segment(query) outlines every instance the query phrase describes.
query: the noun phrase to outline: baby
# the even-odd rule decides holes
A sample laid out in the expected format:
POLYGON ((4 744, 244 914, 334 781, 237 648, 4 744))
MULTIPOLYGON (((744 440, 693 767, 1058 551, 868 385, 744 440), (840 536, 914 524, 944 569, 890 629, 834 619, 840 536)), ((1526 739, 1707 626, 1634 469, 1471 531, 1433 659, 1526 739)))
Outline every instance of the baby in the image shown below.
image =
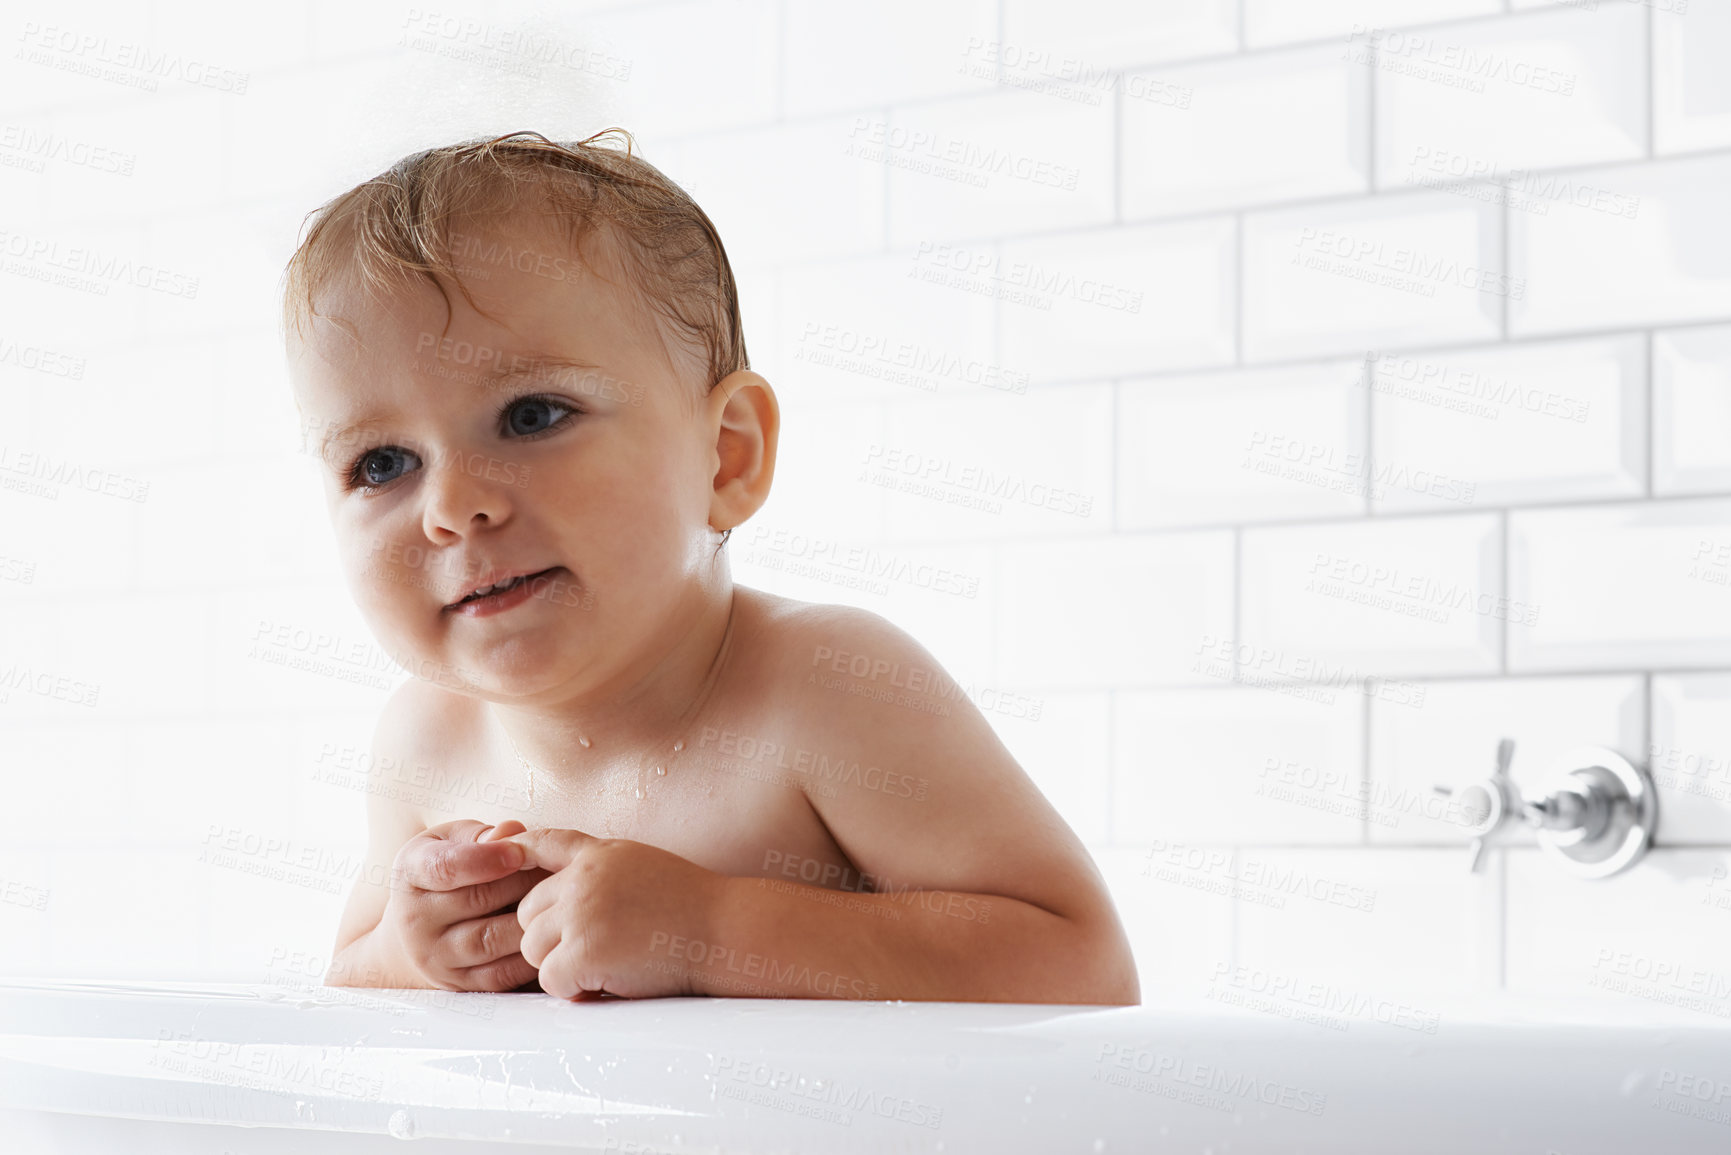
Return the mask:
POLYGON ((735 283, 716 229, 688 195, 609 132, 567 145, 525 132, 419 152, 321 207, 286 270, 284 317, 294 395, 319 466, 347 583, 375 635, 414 676, 388 699, 374 736, 374 764, 417 767, 440 785, 413 804, 385 789, 369 792, 369 856, 341 918, 327 985, 542 991, 567 999, 704 995, 1110 1004, 1139 1002, 1137 975, 1122 927, 1093 861, 967 698, 921 645, 877 613, 774 596, 733 584, 725 542, 769 497, 781 427, 770 382, 748 369, 735 283))

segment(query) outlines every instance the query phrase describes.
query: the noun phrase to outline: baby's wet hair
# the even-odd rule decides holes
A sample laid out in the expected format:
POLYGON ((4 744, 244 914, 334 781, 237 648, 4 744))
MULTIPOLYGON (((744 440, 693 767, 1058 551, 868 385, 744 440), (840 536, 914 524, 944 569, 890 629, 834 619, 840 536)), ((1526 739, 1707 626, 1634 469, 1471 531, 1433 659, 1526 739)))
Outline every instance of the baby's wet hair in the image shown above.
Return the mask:
POLYGON ((657 320, 672 359, 702 367, 704 391, 729 374, 748 367, 735 280, 718 232, 709 218, 683 189, 634 151, 635 142, 627 131, 612 127, 578 142, 555 142, 536 132, 520 131, 418 151, 314 210, 284 273, 284 332, 303 337, 320 291, 339 275, 354 272, 370 294, 386 295, 418 275, 431 282, 450 304, 443 282, 449 280, 474 307, 467 283, 498 251, 479 242, 473 230, 527 211, 558 226, 570 249, 566 254, 530 254, 531 270, 544 274, 583 253, 583 241, 603 225, 632 282, 628 287, 657 320))

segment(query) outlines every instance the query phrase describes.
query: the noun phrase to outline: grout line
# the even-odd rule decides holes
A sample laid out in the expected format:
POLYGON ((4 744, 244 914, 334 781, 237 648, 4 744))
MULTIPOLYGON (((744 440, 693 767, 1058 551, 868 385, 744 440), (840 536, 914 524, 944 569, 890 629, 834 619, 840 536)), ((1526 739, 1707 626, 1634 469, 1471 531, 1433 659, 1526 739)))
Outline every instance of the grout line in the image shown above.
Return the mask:
MULTIPOLYGON (((1512 221, 1510 216, 1512 191, 1511 182, 1506 178, 1498 182, 1498 187, 1502 190, 1501 203, 1498 207, 1499 227, 1499 252, 1500 268, 1505 286, 1513 284, 1510 263, 1512 221)), ((1499 327, 1501 340, 1507 343, 1510 333, 1510 292, 1498 293, 1499 303, 1499 327)))
POLYGON ((1114 837, 1115 789, 1118 767, 1118 755, 1116 739, 1117 690, 1109 690, 1106 694, 1106 767, 1104 828, 1109 838, 1114 837))
POLYGON ((1645 4, 1644 19, 1644 47, 1646 116, 1645 120, 1646 140, 1645 156, 1650 160, 1656 156, 1656 97, 1657 91, 1654 22, 1656 18, 1654 4, 1645 4))
POLYGON ((1112 221, 1115 227, 1123 225, 1122 188, 1124 181, 1124 153, 1123 140, 1125 132, 1123 94, 1123 84, 1113 84, 1112 89, 1112 110, 1113 125, 1112 138, 1113 151, 1112 164, 1112 221))
POLYGON ((1244 216, 1242 212, 1233 214, 1234 230, 1233 244, 1234 248, 1232 267, 1234 274, 1232 297, 1234 302, 1233 335, 1234 365, 1240 367, 1244 366, 1243 335, 1245 310, 1246 258, 1243 238, 1244 230, 1244 216))
POLYGON ((1233 580, 1232 605, 1233 652, 1232 667, 1234 684, 1238 683, 1241 676, 1241 664, 1239 655, 1242 647, 1243 629, 1242 623, 1243 585, 1243 531, 1235 527, 1233 533, 1233 547, 1232 570, 1233 580))
MULTIPOLYGON (((1510 511, 1504 510, 1500 517, 1501 546, 1500 551, 1501 596, 1507 605, 1510 598, 1511 566, 1511 522, 1510 511)), ((1500 675, 1507 677, 1509 670, 1510 623, 1506 615, 1500 619, 1499 638, 1499 653, 1500 675)))
POLYGON ((1659 430, 1656 417, 1656 343, 1654 331, 1649 330, 1644 333, 1646 370, 1644 427, 1642 433, 1645 461, 1645 495, 1650 499, 1655 497, 1655 462, 1659 430))

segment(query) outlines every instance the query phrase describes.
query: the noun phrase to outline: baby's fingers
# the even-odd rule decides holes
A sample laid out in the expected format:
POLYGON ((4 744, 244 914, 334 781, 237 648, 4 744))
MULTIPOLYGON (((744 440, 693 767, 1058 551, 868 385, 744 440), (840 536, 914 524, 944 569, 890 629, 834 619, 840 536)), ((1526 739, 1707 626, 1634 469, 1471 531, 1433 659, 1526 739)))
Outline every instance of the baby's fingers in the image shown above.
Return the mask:
POLYGON ((537 969, 519 953, 497 961, 472 968, 460 976, 466 990, 484 992, 514 992, 527 988, 527 993, 540 992, 537 969))
POLYGON ((406 841, 396 858, 393 872, 401 884, 427 891, 451 891, 467 886, 490 882, 521 869, 525 861, 523 848, 508 841, 475 841, 476 835, 488 829, 481 823, 449 823, 426 831, 406 841))
MULTIPOLYGON (((495 962, 520 952, 523 931, 513 911, 470 920, 451 925, 440 938, 438 949, 439 961, 446 967, 455 971, 467 970, 495 962)), ((513 986, 527 980, 519 979, 513 986)))

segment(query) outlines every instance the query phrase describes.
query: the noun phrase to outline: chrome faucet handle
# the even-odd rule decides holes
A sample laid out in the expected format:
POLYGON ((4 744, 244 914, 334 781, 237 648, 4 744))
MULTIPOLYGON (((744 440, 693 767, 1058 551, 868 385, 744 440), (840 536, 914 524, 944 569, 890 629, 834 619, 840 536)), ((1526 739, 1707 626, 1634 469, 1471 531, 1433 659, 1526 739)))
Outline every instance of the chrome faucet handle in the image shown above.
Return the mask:
POLYGON ((1499 742, 1496 769, 1490 777, 1455 788, 1440 784, 1433 788, 1438 794, 1457 797, 1463 825, 1470 835, 1470 870, 1481 873, 1490 847, 1506 840, 1497 836, 1511 826, 1522 825, 1534 829, 1540 846, 1581 877, 1598 878, 1617 873, 1637 861, 1649 847, 1658 820, 1657 795, 1649 774, 1610 749, 1586 746, 1569 752, 1554 764, 1545 779, 1545 793, 1524 800, 1508 775, 1515 743, 1505 738, 1499 742))
MULTIPOLYGON (((1475 873, 1482 873, 1493 837, 1521 807, 1521 801, 1509 775, 1515 745, 1513 739, 1503 738, 1498 744, 1496 768, 1489 777, 1460 787, 1457 801, 1464 825, 1471 835, 1469 869, 1475 873)), ((1441 796, 1454 797, 1456 788, 1437 783, 1432 789, 1441 796)))

